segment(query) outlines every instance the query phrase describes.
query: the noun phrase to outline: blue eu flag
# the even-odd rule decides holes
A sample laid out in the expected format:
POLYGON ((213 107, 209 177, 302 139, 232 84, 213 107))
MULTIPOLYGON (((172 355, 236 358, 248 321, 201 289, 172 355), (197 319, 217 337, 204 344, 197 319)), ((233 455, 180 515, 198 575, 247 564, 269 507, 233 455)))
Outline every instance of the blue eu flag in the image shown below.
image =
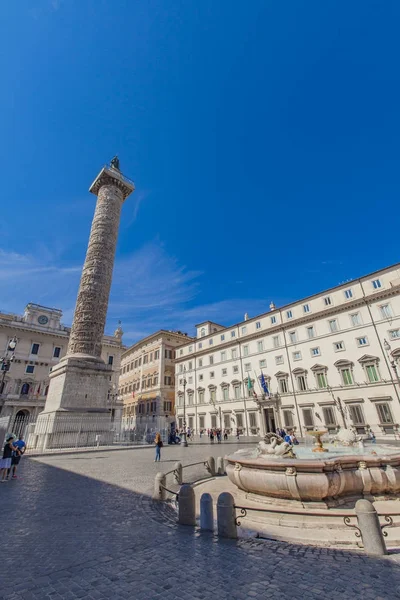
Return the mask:
POLYGON ((269 395, 269 390, 265 379, 263 373, 261 373, 261 379, 260 377, 261 386, 263 390, 266 395, 269 395))

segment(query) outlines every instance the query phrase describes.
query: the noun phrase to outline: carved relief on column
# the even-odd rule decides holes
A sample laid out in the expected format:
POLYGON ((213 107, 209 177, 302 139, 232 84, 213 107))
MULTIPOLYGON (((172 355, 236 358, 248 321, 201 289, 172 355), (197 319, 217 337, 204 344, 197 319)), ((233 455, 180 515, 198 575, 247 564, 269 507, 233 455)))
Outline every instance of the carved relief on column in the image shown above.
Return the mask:
POLYGON ((109 298, 120 218, 121 207, 125 197, 124 193, 110 176, 103 178, 104 184, 99 187, 96 208, 91 229, 86 257, 82 273, 68 349, 67 355, 79 353, 96 357, 100 357, 109 298))

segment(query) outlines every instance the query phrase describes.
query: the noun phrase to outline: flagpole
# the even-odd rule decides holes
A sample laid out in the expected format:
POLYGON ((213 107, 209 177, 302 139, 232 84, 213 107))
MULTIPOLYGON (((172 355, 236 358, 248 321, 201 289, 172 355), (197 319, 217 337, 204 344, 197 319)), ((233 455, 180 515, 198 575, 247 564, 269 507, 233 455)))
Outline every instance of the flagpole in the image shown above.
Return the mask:
POLYGON ((259 386, 261 393, 262 395, 264 392, 262 388, 259 380, 257 376, 256 377, 256 373, 257 372, 253 371, 254 374, 259 386))

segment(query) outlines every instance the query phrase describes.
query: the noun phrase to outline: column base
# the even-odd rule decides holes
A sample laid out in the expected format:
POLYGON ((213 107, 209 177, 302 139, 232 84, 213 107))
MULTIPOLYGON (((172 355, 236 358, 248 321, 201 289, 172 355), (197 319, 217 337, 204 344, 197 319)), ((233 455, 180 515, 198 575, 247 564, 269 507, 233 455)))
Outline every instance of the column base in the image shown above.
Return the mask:
POLYGON ((50 374, 50 383, 44 411, 46 413, 57 411, 61 409, 71 410, 85 413, 94 409, 107 409, 110 383, 111 368, 106 365, 102 359, 85 355, 67 355, 53 368, 50 374))

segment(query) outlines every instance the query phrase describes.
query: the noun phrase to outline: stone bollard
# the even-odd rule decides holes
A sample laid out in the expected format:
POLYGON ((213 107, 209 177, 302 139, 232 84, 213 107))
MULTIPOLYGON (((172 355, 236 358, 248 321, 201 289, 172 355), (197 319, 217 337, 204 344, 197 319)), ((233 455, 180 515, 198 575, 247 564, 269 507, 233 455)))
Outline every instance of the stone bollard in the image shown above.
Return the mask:
POLYGON ((370 555, 379 556, 388 554, 386 547, 380 524, 378 515, 375 508, 372 503, 365 499, 356 501, 355 510, 358 522, 358 526, 361 532, 362 540, 365 552, 370 555))
POLYGON ((237 538, 237 527, 235 519, 236 517, 234 505, 234 498, 230 493, 224 492, 219 495, 217 503, 217 519, 218 535, 219 537, 235 539, 237 538))
POLYGON ((211 495, 208 493, 203 493, 200 500, 200 526, 201 530, 208 531, 214 531, 213 506, 213 501, 211 495))
POLYGON ((178 485, 182 485, 183 479, 183 470, 182 463, 180 462, 176 462, 174 466, 174 475, 175 481, 178 485))
POLYGON ((206 461, 207 465, 207 471, 209 472, 211 476, 215 476, 215 461, 214 457, 208 457, 206 461))
POLYGON ((195 495, 191 485, 187 484, 183 484, 180 489, 179 493, 178 510, 178 523, 184 525, 196 526, 195 511, 195 495))
POLYGON ((166 490, 161 486, 165 486, 166 482, 166 478, 164 474, 160 472, 156 474, 155 481, 153 497, 153 500, 159 500, 164 501, 166 498, 166 490))
POLYGON ((225 475, 225 462, 223 457, 218 457, 217 460, 217 474, 221 476, 224 475, 225 475))

